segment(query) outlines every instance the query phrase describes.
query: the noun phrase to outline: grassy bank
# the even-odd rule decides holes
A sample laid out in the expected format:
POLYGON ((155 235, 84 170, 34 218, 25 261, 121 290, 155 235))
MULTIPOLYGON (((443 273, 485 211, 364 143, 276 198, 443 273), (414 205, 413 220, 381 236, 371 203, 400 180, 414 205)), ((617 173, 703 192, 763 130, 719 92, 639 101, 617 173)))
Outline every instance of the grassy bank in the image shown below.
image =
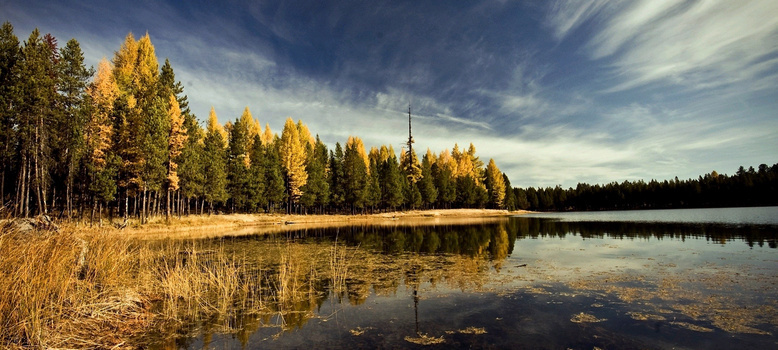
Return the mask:
POLYGON ((322 293, 322 286, 312 287, 313 281, 326 281, 325 289, 342 290, 349 258, 344 247, 335 246, 309 251, 303 246, 280 243, 262 255, 267 259, 259 260, 218 249, 199 247, 197 243, 180 241, 160 241, 150 242, 109 234, 80 234, 67 229, 60 232, 23 233, 6 230, 0 233, 0 348, 89 348, 93 349, 142 347, 151 335, 157 334, 157 344, 180 332, 181 325, 203 320, 222 322, 225 332, 234 327, 237 315, 279 315, 287 318, 285 309, 299 309, 287 306, 306 302, 322 293))
POLYGON ((132 237, 142 239, 191 238, 211 238, 226 235, 234 235, 283 232, 304 228, 318 228, 357 225, 406 225, 410 226, 444 224, 471 223, 491 220, 507 216, 528 213, 524 211, 513 211, 482 209, 444 209, 440 210, 420 210, 359 215, 296 215, 274 214, 232 214, 210 215, 191 215, 166 221, 164 217, 152 217, 147 224, 141 225, 131 218, 125 228, 119 229, 107 221, 103 227, 82 222, 78 223, 62 224, 66 227, 82 232, 98 232, 132 237))

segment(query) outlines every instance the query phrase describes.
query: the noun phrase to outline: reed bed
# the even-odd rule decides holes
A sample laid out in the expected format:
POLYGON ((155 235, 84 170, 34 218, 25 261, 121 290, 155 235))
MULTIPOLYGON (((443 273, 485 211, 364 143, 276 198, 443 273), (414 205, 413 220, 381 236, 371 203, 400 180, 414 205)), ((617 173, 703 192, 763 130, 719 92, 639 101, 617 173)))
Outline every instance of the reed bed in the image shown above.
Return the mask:
MULTIPOLYGON (((0 232, 0 348, 80 348, 91 349, 144 347, 149 341, 165 343, 165 338, 180 334, 181 329, 208 322, 208 328, 220 323, 219 332, 240 332, 244 324, 271 314, 280 315, 284 327, 303 324, 310 318, 314 309, 327 293, 332 272, 322 266, 328 250, 316 245, 281 243, 259 256, 228 251, 223 247, 183 241, 150 242, 97 232, 85 234, 69 229, 59 232, 21 232, 5 227, 0 232), (156 339, 149 339, 149 334, 156 334, 156 339)), ((333 268, 344 272, 345 255, 340 255, 333 268)), ((201 331, 196 327, 189 332, 196 333, 201 331)))

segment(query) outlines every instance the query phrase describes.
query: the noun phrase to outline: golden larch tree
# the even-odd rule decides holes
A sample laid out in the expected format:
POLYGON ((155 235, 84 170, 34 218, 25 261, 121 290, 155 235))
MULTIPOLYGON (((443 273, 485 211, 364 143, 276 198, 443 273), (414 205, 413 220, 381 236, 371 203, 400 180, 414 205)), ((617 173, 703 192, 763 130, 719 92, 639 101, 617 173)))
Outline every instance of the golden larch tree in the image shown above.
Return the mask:
POLYGON ((305 148, 301 141, 298 128, 295 124, 292 118, 288 118, 285 123, 282 133, 281 138, 280 152, 283 168, 286 174, 288 191, 290 204, 297 202, 302 194, 301 188, 306 184, 308 175, 305 168, 306 164, 306 153, 305 148))
POLYGON ((90 96, 93 107, 85 128, 85 141, 87 149, 89 153, 90 161, 96 170, 102 170, 105 166, 107 150, 111 147, 111 140, 113 132, 113 127, 110 115, 112 114, 114 102, 119 94, 119 90, 113 75, 111 65, 107 59, 103 58, 99 63, 94 82, 87 88, 87 92, 90 96))
POLYGON ((260 138, 263 145, 263 146, 267 146, 272 144, 275 138, 274 134, 271 130, 269 126, 270 125, 266 123, 265 129, 260 138))
POLYGON ((168 142, 169 155, 168 170, 168 176, 169 190, 174 191, 179 190, 179 183, 177 173, 177 159, 182 151, 187 138, 186 131, 183 126, 184 122, 184 118, 181 112, 179 104, 175 96, 171 94, 169 102, 170 107, 168 113, 170 124, 170 130, 168 142))

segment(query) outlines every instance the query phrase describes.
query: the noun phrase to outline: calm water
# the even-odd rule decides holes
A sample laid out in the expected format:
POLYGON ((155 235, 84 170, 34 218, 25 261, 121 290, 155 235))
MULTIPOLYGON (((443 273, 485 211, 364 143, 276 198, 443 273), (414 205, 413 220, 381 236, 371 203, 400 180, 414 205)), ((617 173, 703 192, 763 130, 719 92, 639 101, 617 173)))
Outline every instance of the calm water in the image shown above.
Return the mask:
POLYGON ((246 262, 266 266, 267 280, 274 280, 284 266, 297 266, 300 273, 293 283, 302 293, 259 312, 233 312, 228 315, 214 315, 182 325, 180 331, 151 340, 151 348, 211 349, 314 348, 532 348, 565 349, 778 348, 778 249, 778 207, 763 208, 543 214, 500 219, 468 225, 392 226, 362 226, 332 229, 302 230, 274 236, 262 235, 197 242, 257 261, 246 262), (336 251, 343 252, 342 279, 334 278, 333 256, 336 251))

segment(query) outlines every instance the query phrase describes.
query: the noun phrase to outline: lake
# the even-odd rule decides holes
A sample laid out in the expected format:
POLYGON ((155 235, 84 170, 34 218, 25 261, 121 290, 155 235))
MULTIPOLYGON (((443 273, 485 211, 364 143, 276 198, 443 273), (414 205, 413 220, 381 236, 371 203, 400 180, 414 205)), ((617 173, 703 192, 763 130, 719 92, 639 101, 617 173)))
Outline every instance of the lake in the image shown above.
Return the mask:
POLYGON ((232 258, 265 286, 250 294, 255 301, 236 299, 223 309, 192 312, 174 327, 144 340, 150 348, 166 349, 355 348, 527 348, 567 349, 778 348, 778 207, 538 214, 479 220, 473 223, 410 225, 397 224, 300 230, 277 235, 260 235, 193 241, 191 245, 201 252, 217 251, 232 258))

